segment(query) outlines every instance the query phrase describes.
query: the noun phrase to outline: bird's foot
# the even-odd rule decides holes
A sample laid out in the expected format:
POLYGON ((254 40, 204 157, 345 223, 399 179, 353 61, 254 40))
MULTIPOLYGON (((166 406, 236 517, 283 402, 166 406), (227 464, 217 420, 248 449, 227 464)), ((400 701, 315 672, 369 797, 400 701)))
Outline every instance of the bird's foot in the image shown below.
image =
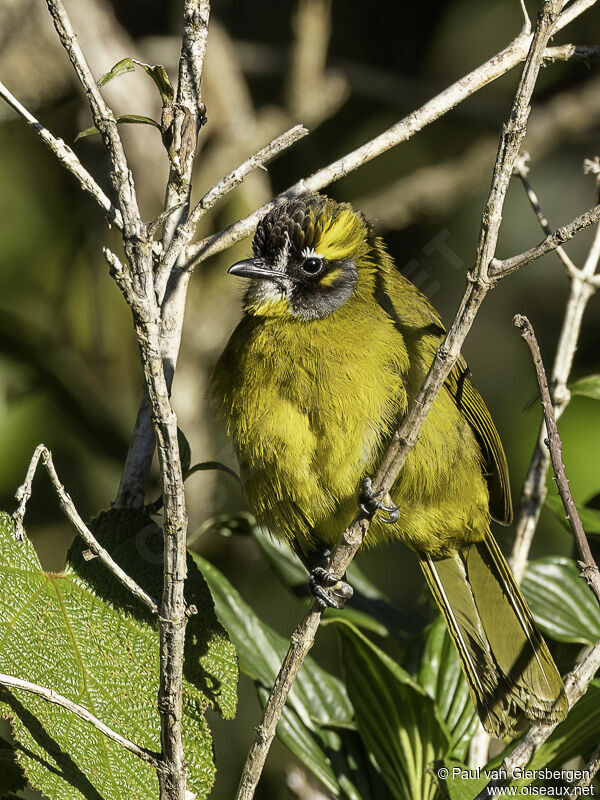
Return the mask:
POLYGON ((400 516, 400 510, 391 500, 387 494, 384 499, 388 502, 383 502, 379 499, 384 494, 383 490, 375 493, 372 486, 372 479, 367 475, 362 482, 359 497, 359 506, 362 511, 370 517, 379 511, 383 512, 388 516, 380 516, 381 521, 389 524, 393 524, 397 522, 400 516))
POLYGON ((346 581, 339 579, 334 576, 326 569, 318 565, 311 570, 309 578, 309 584, 310 592, 322 608, 329 607, 339 609, 343 608, 347 600, 351 598, 353 594, 353 589, 346 581))

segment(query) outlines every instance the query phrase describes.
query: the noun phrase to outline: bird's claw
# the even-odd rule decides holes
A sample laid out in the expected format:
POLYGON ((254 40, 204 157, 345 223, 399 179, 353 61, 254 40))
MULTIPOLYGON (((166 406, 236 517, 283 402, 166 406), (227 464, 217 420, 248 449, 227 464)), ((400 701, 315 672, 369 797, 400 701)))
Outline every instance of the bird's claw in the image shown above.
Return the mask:
POLYGON ((376 492, 373 490, 371 478, 367 476, 363 480, 359 496, 359 508, 369 517, 373 516, 376 512, 380 511, 386 513, 387 517, 380 517, 381 521, 387 524, 395 524, 398 520, 400 516, 400 511, 398 507, 390 501, 389 503, 385 503, 378 499, 384 494, 383 490, 376 492))
POLYGON ((311 570, 309 578, 309 584, 310 592, 322 608, 329 607, 339 609, 343 608, 347 600, 351 598, 353 594, 353 588, 345 581, 337 578, 326 569, 322 567, 318 566, 311 570))

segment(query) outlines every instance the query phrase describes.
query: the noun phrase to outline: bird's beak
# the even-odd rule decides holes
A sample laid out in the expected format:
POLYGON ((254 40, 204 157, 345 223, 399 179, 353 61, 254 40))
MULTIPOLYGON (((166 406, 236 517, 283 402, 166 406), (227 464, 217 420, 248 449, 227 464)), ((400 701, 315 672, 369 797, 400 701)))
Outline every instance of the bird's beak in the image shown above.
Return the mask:
POLYGON ((259 258, 252 258, 240 261, 229 267, 228 274, 254 279, 269 280, 280 282, 282 277, 282 273, 277 271, 271 270, 266 268, 263 259, 259 258))

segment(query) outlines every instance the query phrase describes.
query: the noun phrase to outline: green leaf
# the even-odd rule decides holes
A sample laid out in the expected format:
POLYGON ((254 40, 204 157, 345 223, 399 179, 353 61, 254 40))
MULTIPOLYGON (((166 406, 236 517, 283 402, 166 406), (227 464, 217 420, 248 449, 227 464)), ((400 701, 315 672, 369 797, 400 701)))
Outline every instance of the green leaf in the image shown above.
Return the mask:
MULTIPOLYGON (((3 589, 0 598, 0 671, 52 688, 88 709, 116 731, 145 747, 160 750, 159 721, 157 707, 159 642, 155 619, 113 577, 98 559, 84 560, 85 545, 76 540, 69 551, 69 562, 63 573, 43 573, 31 542, 16 543, 10 517, 0 516, 0 579, 3 589)), ((18 743, 17 758, 31 784, 55 800, 145 798, 156 798, 158 789, 155 770, 101 735, 97 730, 66 711, 26 692, 6 689, 0 694, 0 713, 10 718, 14 735, 18 743)), ((215 617, 211 596, 191 558, 185 597, 199 609, 190 620, 186 639, 184 697, 184 741, 189 768, 189 789, 205 799, 214 780, 211 737, 203 713, 211 705, 230 718, 235 711, 237 670, 233 648, 215 617)), ((162 584, 162 532, 144 513, 116 510, 102 514, 92 524, 96 537, 118 562, 151 595, 159 598, 162 584)))
MULTIPOLYGON (((551 769, 557 767, 574 758, 579 757, 597 746, 600 739, 600 680, 596 679, 591 682, 585 694, 571 709, 568 716, 552 733, 536 752, 527 768, 536 771, 546 767, 551 769)), ((532 781, 519 781, 520 786, 532 781)))
POLYGON ((592 592, 581 576, 575 562, 565 557, 549 556, 531 561, 522 583, 522 591, 533 613, 536 622, 544 634, 558 641, 588 644, 593 645, 600 637, 600 610, 592 592))
POLYGON ((191 447, 188 440, 182 430, 178 426, 177 431, 177 437, 181 468, 184 474, 189 470, 191 462, 191 447))
MULTIPOLYGON (((277 736, 284 745, 305 764, 330 792, 337 794, 340 789, 339 784, 322 744, 306 726, 294 709, 285 705, 276 730, 277 736)), ((257 688, 261 705, 265 707, 269 694, 269 689, 259 685, 257 688)))
MULTIPOLYGON (((236 647, 241 671, 267 688, 272 687, 288 647, 289 642, 260 620, 222 573, 198 554, 192 553, 193 558, 207 582, 213 597, 217 614, 236 647)), ((341 681, 320 667, 311 657, 307 657, 290 693, 288 701, 308 728, 314 730, 317 725, 352 725, 352 708, 345 689, 341 681)))
POLYGON ((186 480, 193 474, 200 471, 206 471, 217 470, 225 472, 234 478, 240 483, 240 479, 237 473, 230 467, 218 461, 207 461, 198 463, 184 471, 184 480, 186 480))
POLYGON ((429 629, 422 654, 417 678, 419 683, 436 704, 449 736, 450 742, 449 758, 461 762, 466 758, 471 740, 478 726, 478 719, 460 663, 458 655, 443 618, 440 614, 429 629))
POLYGON ((436 792, 436 785, 431 771, 435 763, 448 752, 449 740, 438 715, 434 702, 416 682, 385 653, 368 640, 358 629, 349 624, 342 624, 338 627, 342 635, 342 658, 346 676, 346 684, 356 715, 359 731, 367 747, 374 757, 389 788, 398 800, 432 800, 436 792))
MULTIPOLYGON (((587 536, 600 536, 600 510, 583 506, 577 505, 577 509, 587 536)), ((559 520, 565 529, 571 534, 571 528, 565 513, 561 499, 556 495, 546 497, 545 505, 559 520)))
MULTIPOLYGON (((360 569, 356 564, 352 562, 347 573, 347 579, 354 589, 354 596, 341 613, 327 608, 323 618, 323 625, 333 622, 340 616, 360 627, 382 636, 392 636, 404 644, 409 637, 417 632, 422 626, 416 617, 404 614, 393 607, 390 600, 360 569)), ((298 596, 308 595, 308 581, 307 570, 285 542, 271 535, 267 529, 255 524, 251 531, 271 567, 284 585, 292 590, 298 596)))
MULTIPOLYGON (((353 711, 343 684, 339 679, 322 669, 312 658, 307 657, 289 696, 277 733, 281 741, 336 795, 341 793, 350 800, 362 800, 354 786, 354 777, 346 750, 347 736, 354 729, 353 711)), ((197 554, 192 554, 211 590, 218 615, 237 648, 241 671, 257 682, 260 698, 264 700, 273 684, 288 646, 288 641, 259 619, 223 575, 212 565, 197 554)), ((370 800, 366 793, 363 800, 370 800)))
MULTIPOLYGON (((124 114, 116 116, 116 122, 119 124, 143 124, 152 126, 162 130, 160 124, 155 120, 146 116, 131 114, 124 114)), ((99 133, 98 127, 93 126, 78 133, 74 141, 76 142, 85 137, 97 134, 99 133)))
POLYGON ((115 64, 109 72, 103 74, 97 81, 97 85, 101 88, 113 79, 123 74, 134 71, 135 67, 133 59, 126 57, 115 64))
POLYGON ((9 793, 23 790, 26 786, 26 779, 22 768, 19 764, 16 757, 16 753, 12 745, 0 736, 0 797, 4 798, 9 793))
POLYGON ((174 97, 174 90, 165 67, 161 64, 157 65, 150 65, 134 59, 134 63, 144 69, 151 78, 157 87, 161 96, 163 106, 167 106, 173 103, 174 97))
POLYGON ((121 75, 134 71, 136 65, 142 68, 150 77, 158 88, 162 100, 163 106, 172 104, 174 97, 174 90, 165 67, 161 64, 157 65, 151 65, 129 57, 128 56, 115 64, 111 70, 100 77, 96 83, 100 88, 113 79, 121 75))
POLYGON ((434 770, 438 779, 439 785, 443 787, 449 800, 473 800, 493 777, 484 775, 483 769, 479 775, 476 770, 471 771, 468 766, 459 761, 447 760, 436 766, 434 770), (443 772, 444 768, 448 773, 443 772))
POLYGON ((569 384, 569 389, 572 395, 579 395, 594 399, 600 399, 600 375, 595 374, 581 379, 569 384))

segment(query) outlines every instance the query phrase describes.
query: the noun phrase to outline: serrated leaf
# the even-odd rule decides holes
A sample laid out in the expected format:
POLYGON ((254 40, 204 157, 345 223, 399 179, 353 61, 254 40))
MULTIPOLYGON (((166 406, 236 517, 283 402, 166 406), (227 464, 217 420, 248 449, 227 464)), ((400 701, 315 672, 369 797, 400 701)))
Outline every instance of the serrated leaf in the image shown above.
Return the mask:
POLYGON ((594 644, 600 637, 600 610, 593 594, 585 581, 581 577, 575 562, 568 558, 556 556, 548 556, 531 562, 522 581, 522 591, 531 609, 536 622, 544 634, 558 641, 588 644, 594 644))
POLYGON ((440 614, 429 629, 421 657, 417 678, 419 683, 436 704, 441 718, 444 723, 450 739, 449 759, 462 762, 467 754, 471 740, 478 726, 478 720, 456 649, 452 641, 443 618, 440 614))
POLYGON ((572 383, 568 387, 572 395, 579 395, 594 399, 600 399, 600 375, 596 374, 578 380, 572 383))
MULTIPOLYGON (((161 130, 160 124, 155 120, 147 116, 131 114, 124 114, 116 116, 116 120, 117 124, 143 124, 152 126, 161 130)), ((97 134, 99 133, 98 127, 93 126, 80 132, 79 131, 74 141, 76 142, 85 137, 97 134)))
MULTIPOLYGON (((10 518, 4 514, 0 519, 0 578, 3 588, 0 598, 0 671, 48 686, 85 707, 118 732, 143 746, 160 750, 159 720, 155 705, 158 688, 158 632, 148 610, 142 608, 97 560, 84 561, 82 544, 77 540, 71 546, 69 563, 63 573, 43 573, 31 542, 16 543, 10 518)), ((155 770, 101 735, 97 730, 66 711, 24 691, 4 690, 0 698, 0 713, 9 717, 18 746, 17 757, 30 783, 54 800, 145 798, 156 798, 158 789, 155 770)), ((207 796, 214 778, 211 736, 202 713, 211 704, 230 717, 235 709, 236 664, 233 649, 216 619, 208 590, 191 559, 186 595, 199 608, 199 614, 191 619, 186 644, 184 706, 184 739, 189 768, 189 789, 203 798, 207 796)), ((162 572, 162 534, 155 524, 140 512, 115 510, 100 515, 92 525, 96 536, 115 558, 151 595, 159 596, 162 572)))
POLYGON ((133 59, 129 57, 126 57, 115 64, 108 72, 103 74, 97 81, 97 85, 101 88, 113 79, 121 75, 134 71, 135 67, 133 59))
MULTIPOLYGON (((591 536, 600 536, 600 510, 593 508, 588 508, 585 506, 577 505, 577 509, 586 535, 591 536)), ((545 505, 558 519, 566 530, 571 534, 571 528, 565 513, 561 498, 555 495, 551 495, 546 498, 545 505)))
POLYGON ((366 745, 375 758, 384 779, 397 800, 432 800, 436 792, 436 786, 431 770, 436 762, 448 751, 449 739, 438 716, 434 702, 414 680, 385 653, 368 640, 356 627, 341 623, 342 655, 348 692, 355 710, 359 730, 366 745))
POLYGON ((4 800, 5 796, 12 792, 21 791, 26 787, 26 779, 22 768, 19 764, 16 757, 16 753, 12 745, 0 736, 0 797, 4 800))

